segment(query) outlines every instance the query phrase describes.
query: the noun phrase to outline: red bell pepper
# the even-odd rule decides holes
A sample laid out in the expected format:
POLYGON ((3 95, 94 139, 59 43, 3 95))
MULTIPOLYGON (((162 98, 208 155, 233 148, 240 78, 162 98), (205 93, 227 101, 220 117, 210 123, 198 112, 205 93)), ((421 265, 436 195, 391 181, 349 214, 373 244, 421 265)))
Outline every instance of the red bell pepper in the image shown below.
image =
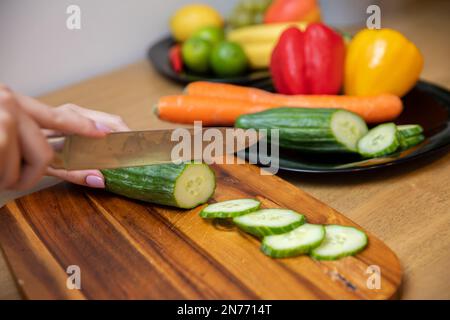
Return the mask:
POLYGON ((173 69, 176 73, 181 73, 183 70, 183 63, 181 45, 179 44, 175 44, 177 45, 172 46, 169 51, 169 57, 170 63, 173 69))
POLYGON ((338 94, 342 85, 344 72, 345 46, 342 36, 333 30, 321 23, 309 24, 307 28, 304 32, 294 27, 289 28, 283 32, 272 54, 270 67, 274 84, 277 91, 283 94, 327 94, 331 95, 338 94))

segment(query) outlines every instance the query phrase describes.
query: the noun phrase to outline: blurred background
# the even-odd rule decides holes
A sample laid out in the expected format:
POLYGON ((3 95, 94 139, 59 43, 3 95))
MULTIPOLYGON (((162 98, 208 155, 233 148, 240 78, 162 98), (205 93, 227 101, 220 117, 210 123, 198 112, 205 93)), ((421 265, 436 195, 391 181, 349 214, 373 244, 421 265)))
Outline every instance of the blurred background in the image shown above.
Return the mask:
MULTIPOLYGON (((39 95, 108 71, 144 58, 150 44, 168 33, 168 19, 175 9, 193 0, 128 0, 0 0, 0 82, 6 83, 14 89, 29 95, 39 95), (66 8, 73 3, 81 7, 82 30, 67 30, 66 25, 66 8)), ((415 42, 425 55, 425 61, 448 61, 449 45, 439 37, 432 37, 437 32, 448 32, 448 20, 444 18, 432 17, 437 13, 445 17, 450 13, 450 1, 444 0, 320 0, 324 21, 343 30, 352 31, 364 26, 367 6, 371 4, 378 4, 382 10, 382 27, 394 26, 415 42), (420 32, 410 30, 410 26, 415 26, 414 30, 420 29, 420 32)), ((446 82, 449 65, 444 66, 427 63, 423 75, 424 79, 432 72, 434 81, 446 82)), ((210 0, 201 2, 211 4, 226 16, 234 5, 235 1, 210 0)))

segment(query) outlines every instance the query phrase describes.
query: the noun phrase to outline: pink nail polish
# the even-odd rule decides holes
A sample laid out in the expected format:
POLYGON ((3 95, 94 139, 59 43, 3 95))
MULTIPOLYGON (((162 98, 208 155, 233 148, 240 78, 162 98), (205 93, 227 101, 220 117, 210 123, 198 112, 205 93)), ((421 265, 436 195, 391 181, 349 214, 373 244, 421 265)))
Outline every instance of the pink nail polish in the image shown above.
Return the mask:
POLYGON ((104 179, 98 176, 92 175, 90 175, 86 177, 86 181, 85 179, 87 185, 94 188, 105 188, 105 186, 104 179))
POLYGON ((108 132, 106 133, 112 132, 111 128, 110 128, 107 126, 99 122, 96 122, 95 125, 97 129, 98 130, 104 132, 108 132))

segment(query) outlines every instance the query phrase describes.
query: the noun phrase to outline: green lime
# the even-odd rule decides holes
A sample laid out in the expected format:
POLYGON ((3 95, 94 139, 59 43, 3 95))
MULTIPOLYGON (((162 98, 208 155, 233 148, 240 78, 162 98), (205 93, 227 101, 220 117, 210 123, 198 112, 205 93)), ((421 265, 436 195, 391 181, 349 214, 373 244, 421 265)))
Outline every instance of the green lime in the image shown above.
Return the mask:
POLYGON ((223 77, 230 77, 237 76, 243 74, 247 70, 248 62, 247 57, 245 53, 239 44, 232 42, 224 41, 214 47, 211 56, 211 66, 216 75, 223 77))
POLYGON ((186 66, 191 70, 198 73, 207 73, 209 70, 209 61, 212 49, 212 45, 208 41, 198 38, 190 38, 183 44, 182 49, 182 54, 183 60, 186 66))
POLYGON ((219 27, 205 27, 197 31, 193 36, 193 38, 199 38, 207 41, 213 45, 215 45, 221 42, 225 39, 224 29, 219 27))

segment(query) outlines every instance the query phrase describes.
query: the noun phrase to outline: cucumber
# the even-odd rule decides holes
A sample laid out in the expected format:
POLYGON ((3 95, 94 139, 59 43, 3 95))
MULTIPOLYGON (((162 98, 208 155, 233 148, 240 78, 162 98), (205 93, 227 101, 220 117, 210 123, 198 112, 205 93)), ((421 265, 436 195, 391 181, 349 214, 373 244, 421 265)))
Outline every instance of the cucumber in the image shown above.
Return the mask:
POLYGON ((356 228, 336 225, 328 225, 324 228, 326 233, 324 241, 317 247, 310 252, 310 255, 317 260, 335 260, 344 257, 354 255, 364 249, 368 243, 368 239, 366 234, 356 228))
POLYGON ((296 256, 310 252, 310 250, 319 246, 325 238, 325 228, 321 225, 305 224, 287 233, 277 235, 265 236, 262 242, 261 249, 266 255, 275 258, 283 258, 296 256))
POLYGON ((344 110, 334 109, 326 109, 294 108, 291 107, 287 108, 277 108, 257 113, 245 115, 238 118, 235 124, 236 127, 246 129, 252 128, 257 129, 279 129, 279 145, 284 148, 315 152, 357 152, 357 143, 359 139, 367 133, 368 129, 366 124, 362 118, 355 114, 344 110))
POLYGON ((116 169, 110 170, 100 170, 105 178, 106 189, 114 193, 130 198, 158 204, 172 206, 186 209, 195 207, 206 202, 213 195, 215 188, 215 177, 214 173, 206 164, 198 163, 186 163, 178 165, 172 164, 162 164, 138 167, 116 169))
POLYGON ((259 209, 261 204, 258 200, 252 199, 236 199, 212 204, 208 206, 199 213, 202 218, 231 218, 246 214, 255 211, 259 209))
POLYGON ((366 157, 377 157, 386 155, 392 153, 397 150, 400 145, 399 136, 396 125, 393 123, 386 123, 377 126, 369 131, 366 135, 361 138, 358 143, 358 150, 360 154, 366 157))
POLYGON ((264 209, 233 218, 233 222, 241 229, 250 234, 260 237, 288 232, 305 223, 305 217, 302 215, 294 211, 285 209, 264 209))
POLYGON ((421 134, 418 135, 409 137, 406 138, 402 136, 400 136, 400 146, 402 150, 405 150, 410 148, 414 146, 419 144, 425 140, 425 136, 421 134))
POLYGON ((403 138, 408 138, 410 137, 419 135, 423 133, 423 129, 422 126, 415 124, 412 124, 408 125, 398 125, 397 128, 398 131, 403 138))

